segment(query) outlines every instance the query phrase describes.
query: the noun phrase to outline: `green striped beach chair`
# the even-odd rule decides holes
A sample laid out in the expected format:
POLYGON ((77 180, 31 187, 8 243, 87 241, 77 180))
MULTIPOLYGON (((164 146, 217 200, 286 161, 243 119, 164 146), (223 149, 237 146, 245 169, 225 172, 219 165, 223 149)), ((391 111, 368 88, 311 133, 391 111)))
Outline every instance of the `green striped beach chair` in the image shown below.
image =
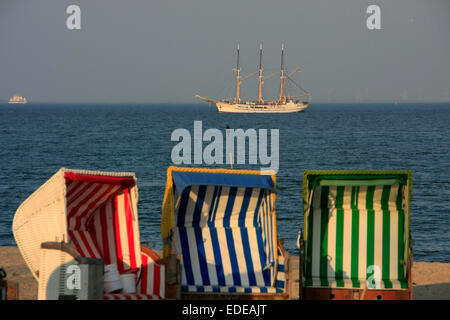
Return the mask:
POLYGON ((346 170, 342 171, 307 171, 303 174, 304 234, 299 238, 300 254, 300 296, 306 299, 412 299, 411 271, 412 255, 410 236, 410 204, 412 181, 411 171, 401 170, 376 171, 346 170))

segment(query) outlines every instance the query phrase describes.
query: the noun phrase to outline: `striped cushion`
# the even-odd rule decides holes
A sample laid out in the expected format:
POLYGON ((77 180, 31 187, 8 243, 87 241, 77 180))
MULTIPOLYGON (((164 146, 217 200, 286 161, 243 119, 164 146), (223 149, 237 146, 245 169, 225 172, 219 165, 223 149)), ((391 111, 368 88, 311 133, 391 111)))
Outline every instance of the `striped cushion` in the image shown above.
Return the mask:
POLYGON ((272 213, 271 192, 265 189, 255 188, 216 186, 201 186, 196 185, 185 188, 180 196, 175 189, 175 245, 177 252, 182 253, 182 281, 183 289, 187 291, 218 292, 233 290, 241 292, 270 287, 275 281, 276 258, 275 254, 276 242, 274 233, 276 228, 272 213))
POLYGON ((182 292, 209 293, 284 293, 284 288, 268 287, 249 287, 227 286, 190 286, 182 285, 182 292))
POLYGON ((329 287, 360 288, 366 286, 370 280, 369 288, 396 289, 407 288, 406 267, 406 252, 405 215, 402 205, 402 188, 398 183, 390 186, 317 186, 313 192, 311 207, 307 218, 305 283, 306 287, 329 287))
POLYGON ((104 296, 104 300, 158 300, 161 298, 156 295, 148 294, 105 294, 104 296))

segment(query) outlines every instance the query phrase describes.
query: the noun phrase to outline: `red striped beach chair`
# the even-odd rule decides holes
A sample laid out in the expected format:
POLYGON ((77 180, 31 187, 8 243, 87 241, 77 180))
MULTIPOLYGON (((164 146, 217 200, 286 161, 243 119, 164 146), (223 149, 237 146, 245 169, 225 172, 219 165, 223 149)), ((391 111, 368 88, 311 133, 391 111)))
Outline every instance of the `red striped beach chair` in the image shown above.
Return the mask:
MULTIPOLYGON (((102 279, 90 279, 102 288, 88 289, 101 292, 97 297, 108 299, 161 299, 165 297, 165 268, 160 259, 154 252, 140 245, 137 203, 138 195, 135 173, 122 173, 76 170, 62 168, 26 200, 22 204, 16 212, 13 223, 13 232, 20 251, 32 273, 39 282, 38 299, 58 299, 65 296, 81 299, 88 298, 89 294, 81 288, 64 285, 70 278, 69 266, 79 264, 83 261, 101 261, 102 265, 115 264, 119 274, 134 273, 136 281, 136 294, 103 294, 103 273, 97 276, 102 279)), ((81 285, 90 286, 82 281, 81 285)))
POLYGON ((169 167, 163 208, 162 227, 165 255, 172 254, 181 255, 181 297, 185 299, 228 299, 232 298, 255 299, 288 299, 288 253, 284 251, 277 239, 275 205, 275 175, 261 175, 260 171, 186 168, 169 167))
POLYGON ((307 299, 411 299, 412 295, 411 273, 412 255, 409 227, 412 178, 410 171, 400 170, 377 171, 345 170, 347 171, 305 171, 303 183, 304 215, 304 233, 300 243, 300 295, 307 299))

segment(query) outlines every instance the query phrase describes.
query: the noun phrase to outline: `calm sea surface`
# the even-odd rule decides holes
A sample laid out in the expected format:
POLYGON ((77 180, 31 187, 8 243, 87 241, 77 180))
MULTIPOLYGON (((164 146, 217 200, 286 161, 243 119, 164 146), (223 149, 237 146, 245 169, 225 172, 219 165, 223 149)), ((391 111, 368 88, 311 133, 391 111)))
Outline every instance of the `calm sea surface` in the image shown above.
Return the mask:
MULTIPOLYGON (((280 136, 280 163, 277 177, 278 183, 277 213, 279 237, 285 240, 285 246, 292 254, 297 255, 296 238, 298 230, 303 227, 302 190, 302 176, 305 169, 410 169, 413 174, 413 194, 411 206, 411 232, 415 242, 414 260, 450 262, 450 104, 314 104, 304 113, 291 114, 255 115, 219 114, 208 105, 134 105, 130 104, 102 105, 0 105, 0 245, 16 245, 11 230, 14 212, 23 201, 61 167, 81 169, 135 172, 138 178, 139 196, 139 212, 141 240, 160 250, 162 246, 160 231, 161 208, 166 178, 166 170, 171 164, 171 151, 176 142, 171 142, 171 132, 178 128, 186 128, 193 134, 194 120, 203 120, 203 130, 210 128, 224 130, 228 124, 231 128, 278 128, 280 136)), ((259 166, 242 165, 234 167, 259 169, 259 166)))

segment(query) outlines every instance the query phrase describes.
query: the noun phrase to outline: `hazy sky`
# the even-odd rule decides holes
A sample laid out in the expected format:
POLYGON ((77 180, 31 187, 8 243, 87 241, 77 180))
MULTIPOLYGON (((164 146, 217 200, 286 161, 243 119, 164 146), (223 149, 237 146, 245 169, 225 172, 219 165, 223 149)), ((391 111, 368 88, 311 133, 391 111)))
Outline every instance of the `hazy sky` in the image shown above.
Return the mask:
MULTIPOLYGON (((49 102, 193 102, 195 93, 210 97, 220 97, 226 93, 233 94, 233 72, 236 44, 240 44, 244 75, 256 70, 259 42, 264 44, 264 63, 266 75, 279 69, 281 43, 285 42, 287 50, 287 69, 301 67, 303 71, 295 77, 312 95, 312 101, 391 101, 395 100, 426 101, 450 101, 450 0, 340 0, 166 0, 162 1, 142 0, 0 0, 0 101, 8 100, 14 94, 25 95, 30 101, 49 102), (81 30, 67 30, 66 25, 66 7, 75 3, 81 7, 81 30), (381 7, 381 30, 368 30, 366 26, 367 8, 371 3, 381 7)), ((247 96, 256 95, 256 78, 247 80, 244 88, 247 96)), ((279 84, 276 78, 266 81, 265 95, 274 92, 279 84)))

